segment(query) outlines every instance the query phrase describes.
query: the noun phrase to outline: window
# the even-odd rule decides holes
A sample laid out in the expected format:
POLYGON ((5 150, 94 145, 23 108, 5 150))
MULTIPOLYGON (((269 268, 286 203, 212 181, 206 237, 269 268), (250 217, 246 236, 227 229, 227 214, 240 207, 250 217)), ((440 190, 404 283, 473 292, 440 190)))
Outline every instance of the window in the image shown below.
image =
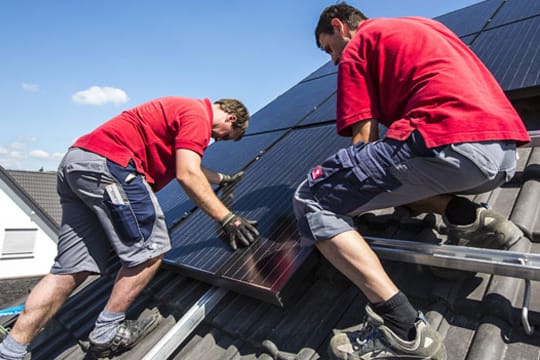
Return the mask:
POLYGON ((12 257, 27 257, 33 255, 35 241, 36 239, 37 229, 27 228, 14 228, 10 229, 5 229, 4 239, 1 251, 1 256, 12 257))

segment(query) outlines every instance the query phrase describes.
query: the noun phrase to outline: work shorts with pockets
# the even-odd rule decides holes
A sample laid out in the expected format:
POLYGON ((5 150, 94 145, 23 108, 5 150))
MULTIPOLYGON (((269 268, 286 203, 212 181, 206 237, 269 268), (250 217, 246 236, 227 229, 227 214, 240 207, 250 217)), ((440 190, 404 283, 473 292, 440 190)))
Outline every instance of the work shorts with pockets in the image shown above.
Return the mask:
POLYGON ((311 246, 317 241, 329 239, 343 232, 353 229, 352 218, 364 212, 408 204, 442 194, 477 194, 494 189, 510 179, 514 175, 516 166, 516 146, 514 141, 497 141, 453 144, 437 148, 428 149, 419 133, 415 130, 405 142, 387 138, 369 143, 359 143, 340 150, 310 171, 306 180, 300 184, 294 195, 293 204, 301 239, 302 246, 311 246))
POLYGON ((156 197, 142 174, 137 173, 131 162, 127 167, 120 166, 97 154, 78 148, 70 148, 59 165, 57 176, 57 189, 61 200, 62 216, 58 245, 58 252, 51 270, 55 274, 71 274, 84 271, 104 273, 112 248, 124 266, 132 267, 163 254, 171 248, 170 240, 164 216, 156 197))

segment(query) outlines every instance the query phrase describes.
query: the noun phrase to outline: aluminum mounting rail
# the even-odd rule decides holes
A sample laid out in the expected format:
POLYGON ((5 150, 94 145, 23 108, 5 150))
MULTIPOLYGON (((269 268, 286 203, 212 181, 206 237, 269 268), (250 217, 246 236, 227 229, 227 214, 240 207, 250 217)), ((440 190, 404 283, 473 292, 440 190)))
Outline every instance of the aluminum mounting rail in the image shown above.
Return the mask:
POLYGON ((530 336, 534 334, 534 327, 530 325, 528 318, 528 309, 531 293, 531 280, 540 280, 540 255, 536 254, 497 250, 465 247, 452 245, 439 245, 408 241, 370 237, 365 236, 366 240, 374 251, 383 259, 459 270, 492 274, 525 279, 525 286, 521 320, 526 334, 530 336))
POLYGON ((540 254, 523 253, 510 251, 475 248, 451 245, 444 245, 428 244, 419 242, 388 239, 366 236, 365 238, 375 252, 383 259, 399 261, 417 264, 469 271, 493 274, 532 280, 540 280, 540 254))
POLYGON ((205 318, 208 313, 212 310, 228 292, 224 288, 211 287, 185 314, 162 338, 144 357, 143 360, 158 360, 167 359, 176 349, 195 329, 205 318))

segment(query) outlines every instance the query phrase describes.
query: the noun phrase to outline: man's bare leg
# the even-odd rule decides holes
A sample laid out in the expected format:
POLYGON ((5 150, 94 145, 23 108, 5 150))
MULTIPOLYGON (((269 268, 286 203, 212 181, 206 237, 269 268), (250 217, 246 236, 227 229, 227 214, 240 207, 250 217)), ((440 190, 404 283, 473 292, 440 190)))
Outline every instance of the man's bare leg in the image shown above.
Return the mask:
POLYGON ((396 294, 399 291, 382 266, 379 259, 360 234, 357 231, 351 230, 342 233, 328 240, 316 242, 316 245, 322 254, 340 271, 356 285, 361 290, 371 303, 378 303, 386 301, 396 294))
POLYGON ((10 333, 11 337, 21 344, 28 344, 54 315, 55 315, 67 298, 75 289, 79 285, 89 276, 88 271, 74 274, 64 275, 48 274, 33 288, 26 301, 24 309, 18 318, 13 328, 10 333))
POLYGON ((154 276, 160 265, 163 255, 149 260, 139 265, 132 267, 128 267, 122 266, 117 275, 112 291, 111 295, 105 307, 107 311, 116 313, 121 312, 125 312, 154 276))

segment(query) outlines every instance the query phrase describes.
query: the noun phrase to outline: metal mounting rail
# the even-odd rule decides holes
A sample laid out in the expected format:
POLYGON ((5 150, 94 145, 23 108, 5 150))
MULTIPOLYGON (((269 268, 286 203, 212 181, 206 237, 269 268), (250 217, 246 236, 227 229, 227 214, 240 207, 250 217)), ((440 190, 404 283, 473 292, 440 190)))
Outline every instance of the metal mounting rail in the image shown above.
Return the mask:
POLYGON ((385 259, 460 270, 493 274, 532 280, 540 280, 540 254, 523 253, 510 251, 475 248, 450 245, 439 245, 410 241, 397 240, 372 237, 365 237, 366 241, 370 244, 372 248, 381 258, 385 259))
POLYGON ((192 332, 204 319, 209 312, 213 309, 226 294, 227 290, 220 288, 212 287, 193 305, 168 333, 164 335, 160 341, 144 356, 143 360, 158 360, 167 359, 176 349, 192 332))
POLYGON ((373 250, 383 259, 459 270, 492 274, 520 278, 525 280, 525 286, 521 320, 526 334, 530 336, 534 333, 534 327, 530 325, 528 318, 528 309, 531 293, 531 280, 540 280, 540 255, 500 250, 473 248, 450 245, 436 245, 417 242, 371 237, 364 237, 373 250))

